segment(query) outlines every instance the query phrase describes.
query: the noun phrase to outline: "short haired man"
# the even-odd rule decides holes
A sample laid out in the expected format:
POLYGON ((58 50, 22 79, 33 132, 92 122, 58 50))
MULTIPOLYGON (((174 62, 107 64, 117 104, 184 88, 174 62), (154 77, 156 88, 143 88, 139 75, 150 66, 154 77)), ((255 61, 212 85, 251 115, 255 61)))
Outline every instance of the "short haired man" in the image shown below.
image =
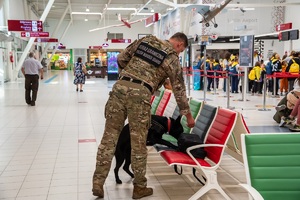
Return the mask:
POLYGON ((191 114, 190 110, 183 77, 178 55, 185 50, 188 45, 187 36, 182 33, 176 33, 168 40, 161 40, 153 36, 147 36, 135 41, 122 52, 118 56, 118 64, 121 69, 119 80, 114 84, 105 107, 105 115, 106 121, 104 133, 98 149, 96 167, 93 178, 93 195, 103 198, 104 194, 103 186, 111 166, 111 162, 114 155, 116 144, 127 117, 129 122, 131 142, 131 164, 134 174, 133 186, 134 185, 132 198, 137 199, 148 196, 153 194, 153 189, 147 187, 146 169, 147 155, 146 139, 151 120, 151 106, 150 101, 154 91, 161 87, 167 78, 169 78, 173 89, 174 95, 180 110, 181 114, 187 116, 187 123, 188 127, 192 127, 196 124, 191 114))
POLYGON ((21 69, 23 74, 25 77, 25 99, 27 104, 33 106, 35 106, 35 101, 36 101, 39 83, 39 72, 40 74, 41 79, 43 79, 43 67, 40 62, 35 59, 33 51, 28 54, 29 58, 25 60, 21 69), (32 91, 32 97, 31 94, 31 89, 32 91))

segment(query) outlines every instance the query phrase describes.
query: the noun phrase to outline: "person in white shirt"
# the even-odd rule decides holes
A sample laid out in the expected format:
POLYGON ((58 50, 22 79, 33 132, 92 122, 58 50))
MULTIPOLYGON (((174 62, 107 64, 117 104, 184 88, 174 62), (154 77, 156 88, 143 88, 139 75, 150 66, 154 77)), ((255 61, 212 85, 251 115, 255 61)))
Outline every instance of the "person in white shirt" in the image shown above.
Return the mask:
POLYGON ((39 72, 40 74, 40 78, 43 79, 43 67, 40 62, 35 59, 33 51, 28 54, 29 58, 25 60, 21 69, 22 72, 25 77, 25 99, 27 104, 33 106, 35 106, 35 102, 37 98, 37 94, 39 85, 39 72), (32 94, 31 96, 31 92, 32 90, 32 94))

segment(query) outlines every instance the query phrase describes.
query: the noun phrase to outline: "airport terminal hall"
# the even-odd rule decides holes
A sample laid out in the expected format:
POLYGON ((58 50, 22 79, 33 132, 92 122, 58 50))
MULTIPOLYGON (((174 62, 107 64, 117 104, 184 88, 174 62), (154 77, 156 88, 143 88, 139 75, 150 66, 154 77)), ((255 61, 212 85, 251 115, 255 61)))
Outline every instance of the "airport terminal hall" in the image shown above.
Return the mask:
POLYGON ((155 200, 300 200, 300 79, 299 0, 89 0, 0 0, 0 200, 125 200, 132 199, 155 200))

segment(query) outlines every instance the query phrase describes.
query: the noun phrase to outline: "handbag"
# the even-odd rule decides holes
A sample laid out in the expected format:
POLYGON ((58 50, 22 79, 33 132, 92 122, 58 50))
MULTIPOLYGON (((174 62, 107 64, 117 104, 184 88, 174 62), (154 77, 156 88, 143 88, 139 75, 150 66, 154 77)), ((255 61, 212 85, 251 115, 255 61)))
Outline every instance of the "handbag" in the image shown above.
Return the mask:
POLYGON ((81 68, 83 69, 82 70, 84 74, 87 74, 87 70, 85 66, 81 68))
MULTIPOLYGON (((197 134, 181 133, 177 141, 178 147, 178 149, 180 152, 187 153, 186 150, 188 148, 195 145, 203 144, 203 142, 199 136, 197 134)), ((199 148, 196 149, 192 150, 191 149, 191 154, 196 158, 204 159, 206 157, 207 153, 204 149, 203 147, 199 148)))

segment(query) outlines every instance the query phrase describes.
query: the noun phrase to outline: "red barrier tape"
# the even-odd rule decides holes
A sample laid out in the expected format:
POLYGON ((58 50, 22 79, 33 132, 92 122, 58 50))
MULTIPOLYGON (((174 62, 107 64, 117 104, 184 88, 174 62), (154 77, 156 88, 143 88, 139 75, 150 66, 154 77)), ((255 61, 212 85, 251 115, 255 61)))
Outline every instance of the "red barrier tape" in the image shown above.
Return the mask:
POLYGON ((298 78, 300 75, 300 74, 294 74, 287 72, 279 72, 281 73, 276 72, 275 73, 271 75, 267 75, 267 78, 298 78))

